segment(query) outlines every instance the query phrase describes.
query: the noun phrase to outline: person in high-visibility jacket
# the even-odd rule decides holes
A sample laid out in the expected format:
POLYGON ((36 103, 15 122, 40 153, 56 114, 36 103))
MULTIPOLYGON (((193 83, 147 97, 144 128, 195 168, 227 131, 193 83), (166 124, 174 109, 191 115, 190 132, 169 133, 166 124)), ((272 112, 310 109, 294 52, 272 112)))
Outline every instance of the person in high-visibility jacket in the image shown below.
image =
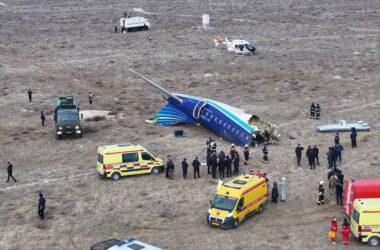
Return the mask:
POLYGON ((244 164, 247 165, 249 160, 249 157, 250 149, 248 145, 247 143, 243 149, 244 155, 244 164))
POLYGON ((344 221, 341 228, 341 232, 343 239, 343 245, 349 245, 349 238, 351 230, 351 226, 350 225, 347 221, 347 219, 344 219, 344 221))
POLYGON ((336 218, 335 215, 332 219, 332 220, 330 224, 330 230, 329 237, 332 241, 333 244, 337 243, 335 241, 337 235, 338 227, 338 223, 336 218))

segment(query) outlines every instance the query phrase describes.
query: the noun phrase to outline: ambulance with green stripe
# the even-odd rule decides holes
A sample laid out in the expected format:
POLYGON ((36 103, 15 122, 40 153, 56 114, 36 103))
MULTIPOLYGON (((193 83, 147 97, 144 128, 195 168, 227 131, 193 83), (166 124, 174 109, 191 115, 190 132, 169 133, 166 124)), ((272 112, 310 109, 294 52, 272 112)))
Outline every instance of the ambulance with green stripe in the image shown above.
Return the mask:
POLYGON ((238 177, 222 185, 218 190, 214 198, 210 203, 211 205, 207 214, 207 221, 208 225, 223 228, 237 228, 242 221, 255 213, 262 213, 265 205, 267 204, 268 191, 265 177, 249 174, 238 177))
POLYGON ((141 174, 157 174, 163 171, 164 167, 163 160, 158 158, 153 155, 140 145, 133 143, 126 144, 113 145, 101 146, 98 147, 97 165, 97 170, 98 174, 104 177, 111 178, 114 180, 119 180, 121 176, 125 176, 141 174))

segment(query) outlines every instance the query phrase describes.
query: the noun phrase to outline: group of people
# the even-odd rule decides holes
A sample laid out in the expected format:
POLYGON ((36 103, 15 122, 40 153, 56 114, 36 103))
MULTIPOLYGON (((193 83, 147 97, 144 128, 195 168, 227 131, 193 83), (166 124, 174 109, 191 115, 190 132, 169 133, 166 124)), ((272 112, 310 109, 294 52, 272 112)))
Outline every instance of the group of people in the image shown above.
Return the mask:
MULTIPOLYGON (((349 224, 346 218, 344 221, 341 227, 341 233, 343 240, 343 245, 349 245, 349 237, 351 230, 350 222, 349 224)), ((333 217, 331 222, 330 225, 330 230, 328 235, 334 245, 335 244, 337 243, 335 241, 337 236, 338 230, 338 223, 336 217, 333 217)))
POLYGON ((276 181, 273 184, 272 192, 271 194, 271 198, 273 203, 277 203, 277 201, 279 197, 278 185, 280 186, 281 196, 280 202, 285 202, 286 200, 286 191, 287 187, 286 178, 284 177, 283 176, 281 180, 278 184, 276 181))
POLYGON ((319 104, 315 105, 313 102, 310 107, 310 118, 313 119, 320 119, 321 109, 320 105, 319 104))
MULTIPOLYGON (((310 169, 315 169, 316 164, 319 165, 319 150, 316 144, 312 149, 310 145, 309 145, 306 151, 306 157, 307 157, 310 169)), ((298 144, 295 150, 296 157, 297 161, 297 166, 300 166, 301 164, 302 152, 304 149, 301 145, 302 144, 298 144)))
MULTIPOLYGON (((166 172, 165 174, 166 178, 173 180, 174 176, 174 171, 175 167, 172 159, 169 154, 167 157, 166 172)), ((192 163, 194 175, 194 179, 199 178, 200 178, 200 167, 201 163, 199 162, 198 157, 195 157, 195 158, 192 163)), ((183 159, 182 164, 183 178, 186 179, 188 171, 188 165, 187 160, 185 157, 184 160, 183 159)))

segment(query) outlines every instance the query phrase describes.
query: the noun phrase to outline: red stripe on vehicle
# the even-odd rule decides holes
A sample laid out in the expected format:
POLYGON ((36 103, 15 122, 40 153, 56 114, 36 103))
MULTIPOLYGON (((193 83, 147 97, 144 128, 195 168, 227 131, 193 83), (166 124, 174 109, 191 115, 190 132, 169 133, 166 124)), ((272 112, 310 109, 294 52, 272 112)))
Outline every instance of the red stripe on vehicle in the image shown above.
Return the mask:
POLYGON ((254 201, 246 205, 242 210, 236 212, 238 213, 238 214, 242 212, 248 208, 252 206, 260 201, 266 197, 267 197, 267 194, 264 195, 260 197, 254 201))
POLYGON ((145 165, 142 165, 141 168, 147 168, 149 166, 145 165))
POLYGON ((131 153, 140 152, 144 150, 142 150, 135 150, 131 151, 124 151, 118 152, 106 153, 106 155, 115 154, 131 153))
POLYGON ((248 193, 252 191, 254 189, 265 183, 265 180, 255 185, 249 189, 243 192, 242 195, 243 196, 248 193))

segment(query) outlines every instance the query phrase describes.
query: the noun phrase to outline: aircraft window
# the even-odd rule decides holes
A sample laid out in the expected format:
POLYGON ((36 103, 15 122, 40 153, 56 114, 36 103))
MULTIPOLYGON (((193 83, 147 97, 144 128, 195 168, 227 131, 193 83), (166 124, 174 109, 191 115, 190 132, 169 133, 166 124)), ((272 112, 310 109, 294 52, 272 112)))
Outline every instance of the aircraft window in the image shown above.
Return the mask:
POLYGON ((220 126, 223 122, 223 120, 219 120, 219 124, 220 126))
POLYGON ((218 117, 215 117, 215 122, 217 122, 218 121, 218 117))
POLYGON ((247 141, 249 138, 249 136, 247 136, 246 139, 247 141))
POLYGON ((241 130, 237 130, 236 133, 238 135, 240 131, 241 130))
POLYGON ((232 129, 232 133, 233 132, 236 130, 235 127, 232 129))
POLYGON ((205 116, 207 117, 209 115, 209 111, 208 113, 207 111, 205 116))
POLYGON ((244 134, 245 133, 241 133, 241 138, 243 138, 244 134))
POLYGON ((211 115, 210 118, 211 120, 213 117, 213 115, 211 115))
POLYGON ((231 125, 228 125, 227 129, 230 129, 231 127, 231 125))
POLYGON ((223 125, 225 128, 227 125, 226 121, 223 125))

